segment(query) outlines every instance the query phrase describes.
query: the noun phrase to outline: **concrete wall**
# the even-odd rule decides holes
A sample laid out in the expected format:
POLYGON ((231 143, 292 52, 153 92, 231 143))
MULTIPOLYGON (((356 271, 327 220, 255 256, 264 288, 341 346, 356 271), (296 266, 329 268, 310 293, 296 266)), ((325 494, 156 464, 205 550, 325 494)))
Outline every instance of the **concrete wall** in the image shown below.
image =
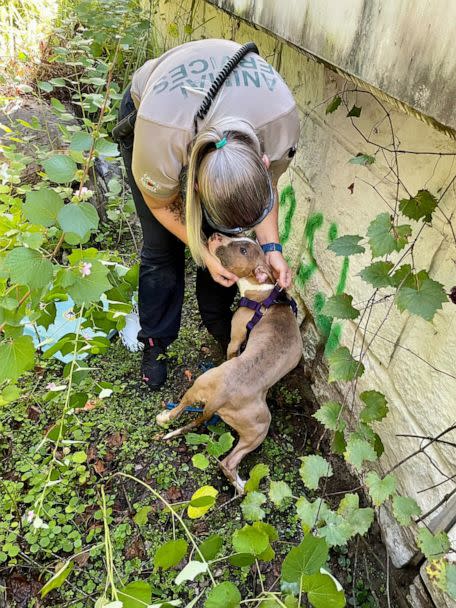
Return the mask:
MULTIPOLYGON (((400 198, 424 188, 443 198, 431 226, 424 229, 414 252, 415 267, 428 269, 432 278, 449 288, 456 284, 456 241, 446 218, 451 218, 456 231, 455 183, 443 194, 454 176, 456 167, 455 144, 450 137, 415 118, 375 99, 370 93, 352 92, 353 84, 270 33, 260 31, 202 1, 164 2, 160 5, 161 22, 156 22, 165 45, 173 46, 194 37, 227 37, 242 42, 252 40, 257 43, 263 56, 278 69, 293 92, 301 112, 302 128, 299 150, 287 175, 282 178, 281 187, 292 185, 298 202, 293 213, 290 198, 281 206, 281 224, 286 254, 295 272, 295 288, 302 305, 312 316, 303 322, 304 351, 306 360, 311 365, 318 340, 318 305, 322 297, 334 294, 338 286, 353 296, 353 304, 362 311, 373 291, 357 274, 370 262, 369 253, 352 257, 348 263, 327 250, 328 243, 337 235, 365 234, 369 224, 377 214, 390 210, 396 196, 397 180, 391 170, 395 165, 394 154, 380 149, 378 145, 389 147, 392 141, 391 124, 400 149, 431 154, 400 153, 398 157, 400 198), (350 120, 344 103, 333 114, 325 114, 326 105, 337 94, 342 94, 349 109, 353 104, 362 108, 360 117, 350 120), (349 164, 348 160, 360 152, 374 155, 377 161, 368 167, 349 164), (183 30, 189 23, 194 28, 191 36, 183 30), (286 217, 291 217, 290 231, 286 229, 286 217)), ((355 354, 378 333, 365 360, 366 370, 355 390, 377 389, 387 396, 391 413, 377 428, 386 447, 379 466, 384 471, 421 446, 418 439, 397 437, 401 433, 432 437, 456 422, 456 306, 447 302, 431 322, 398 311, 391 298, 379 301, 372 309, 366 331, 358 331, 355 338, 356 323, 346 321, 333 327, 331 338, 333 344, 351 345, 355 339, 355 354)), ((425 491, 455 473, 455 449, 440 443, 396 469, 402 493, 414 497, 425 513, 455 487, 453 480, 425 491)), ((325 364, 317 367, 313 388, 320 402, 346 395, 347 386, 328 385, 325 364)), ((438 111, 439 95, 428 96, 426 113, 449 121, 454 108, 446 105, 438 111)), ((391 65, 390 82, 398 78, 391 48, 383 48, 383 61, 389 60, 391 65)), ((334 21, 338 8, 332 18, 333 29, 350 21, 356 2, 352 2, 346 16, 334 21)), ((348 394, 349 420, 358 407, 357 399, 348 394)), ((399 549, 396 563, 405 563, 413 552, 399 549)), ((299 12, 306 3, 295 2, 293 11, 299 12)), ((384 2, 383 14, 393 18, 386 9, 394 3, 384 2)), ((359 49, 361 56, 369 42, 363 39, 359 49)), ((414 85, 412 72, 406 87, 410 92, 414 85)), ((430 47, 430 55, 437 56, 441 50, 430 47)), ((449 441, 456 441, 454 432, 445 437, 449 441)), ((294 44, 299 30, 290 26, 289 32, 295 32, 294 44)), ((245 0, 246 11, 253 4, 245 0)), ((261 8, 271 4, 257 2, 261 8)))

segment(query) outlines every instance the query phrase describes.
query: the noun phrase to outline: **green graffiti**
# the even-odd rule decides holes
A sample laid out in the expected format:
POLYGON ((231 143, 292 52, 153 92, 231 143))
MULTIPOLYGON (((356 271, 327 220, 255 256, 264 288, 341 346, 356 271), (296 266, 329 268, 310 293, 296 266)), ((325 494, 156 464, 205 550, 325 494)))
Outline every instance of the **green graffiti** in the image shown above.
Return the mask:
POLYGON ((328 243, 330 244, 336 239, 338 235, 338 231, 337 226, 335 223, 331 223, 331 224, 328 231, 328 243))
POLYGON ((296 198, 294 190, 291 185, 287 185, 280 193, 279 206, 284 209, 286 209, 285 216, 283 222, 282 228, 279 235, 280 243, 285 244, 288 240, 290 235, 292 219, 296 209, 296 198))
POLYGON ((315 213, 310 216, 307 221, 305 227, 306 247, 309 257, 308 263, 302 261, 298 269, 297 280, 298 285, 301 289, 307 283, 314 273, 318 266, 315 256, 314 245, 316 231, 322 227, 324 219, 322 213, 315 213))

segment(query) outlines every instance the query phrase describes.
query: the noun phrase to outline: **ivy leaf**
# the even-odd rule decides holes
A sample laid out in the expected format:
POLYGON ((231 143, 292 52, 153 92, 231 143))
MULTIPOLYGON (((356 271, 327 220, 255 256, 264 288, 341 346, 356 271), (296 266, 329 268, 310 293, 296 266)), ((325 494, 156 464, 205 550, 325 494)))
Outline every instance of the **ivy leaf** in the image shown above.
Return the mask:
POLYGON ((261 480, 265 477, 269 475, 269 467, 263 463, 259 463, 252 468, 250 472, 249 478, 246 483, 244 487, 244 491, 248 493, 249 492, 258 490, 261 480))
POLYGON ((394 475, 390 474, 386 475, 384 478, 380 478, 376 472, 372 471, 366 475, 366 484, 368 487, 370 495, 375 506, 380 506, 391 495, 396 491, 396 479, 394 475))
POLYGON ((297 515, 301 520, 305 532, 308 532, 319 525, 320 522, 325 520, 330 510, 326 503, 320 498, 312 502, 308 501, 306 497, 300 497, 296 502, 297 515))
POLYGON ((325 112, 325 114, 329 114, 334 112, 340 105, 342 100, 341 101, 341 97, 337 95, 332 100, 326 107, 325 112))
POLYGON ((359 117, 361 113, 362 108, 355 105, 353 105, 353 106, 347 114, 347 117, 359 117))
POLYGON ((58 214, 58 221, 63 231, 72 235, 74 234, 84 240, 90 232, 98 228, 99 220, 98 214, 94 206, 87 202, 81 202, 79 203, 70 203, 65 205, 58 214))
POLYGON ((11 281, 21 285, 26 285, 31 289, 37 289, 42 288, 48 285, 52 279, 53 275, 53 266, 50 260, 47 259, 38 251, 23 247, 16 247, 9 252, 5 258, 4 265, 9 274, 11 281))
POLYGON ((404 215, 410 219, 418 220, 422 218, 426 222, 430 222, 432 218, 432 214, 436 208, 438 204, 436 197, 426 190, 419 190, 417 194, 409 199, 402 199, 399 204, 399 209, 404 215))
POLYGON ((26 201, 22 207, 24 215, 31 223, 41 225, 47 227, 54 226, 57 222, 57 216, 59 212, 64 205, 62 198, 54 190, 46 188, 27 192, 26 197, 26 201))
POLYGON ((192 464, 197 468, 201 470, 205 470, 209 465, 209 461, 205 455, 201 453, 197 453, 199 454, 195 454, 192 458, 192 464))
POLYGON ((301 578, 305 575, 310 575, 319 572, 320 568, 325 564, 328 558, 329 550, 327 543, 324 539, 312 536, 311 534, 307 534, 299 545, 291 549, 285 558, 282 564, 281 576, 283 581, 300 584, 301 578))
POLYGON ((352 535, 357 534, 363 535, 368 531, 374 520, 374 510, 371 508, 359 508, 359 496, 356 494, 346 494, 341 501, 337 510, 337 513, 342 516, 349 525, 352 531, 352 535))
POLYGON ((69 294, 76 304, 90 303, 99 301, 101 294, 110 289, 111 285, 107 277, 109 272, 107 267, 97 260, 91 262, 90 274, 84 276, 78 267, 73 267, 66 271, 65 281, 63 285, 67 290, 69 294))
POLYGON ((376 160, 375 157, 365 154, 359 153, 354 157, 352 157, 349 161, 350 164, 360 165, 364 166, 373 164, 376 160))
POLYGON ((325 526, 319 528, 319 534, 325 539, 329 546, 341 546, 346 544, 349 539, 353 534, 353 530, 347 521, 340 515, 331 511, 326 514, 325 521, 325 526))
POLYGON ((324 315, 341 319, 356 319, 359 315, 359 311, 352 306, 352 296, 345 293, 337 294, 328 298, 321 312, 324 315))
POLYGON ((271 481, 270 486, 269 493, 269 497, 276 507, 280 507, 286 498, 292 497, 292 493, 291 489, 287 483, 283 481, 271 481))
POLYGON ((364 281, 376 288, 387 287, 391 285, 391 277, 389 274, 393 267, 393 263, 388 261, 378 261, 363 269, 359 274, 364 281))
MULTIPOLYGON (((208 561, 213 560, 221 549, 223 543, 223 539, 220 535, 214 534, 209 537, 204 541, 203 541, 199 547, 199 549, 205 560, 208 561)), ((197 561, 201 559, 198 553, 195 552, 194 557, 197 561)))
POLYGON ((266 550, 269 544, 269 538, 266 532, 258 527, 252 526, 247 524, 241 529, 234 532, 232 539, 233 546, 236 552, 241 553, 246 553, 258 556, 266 550))
POLYGON ((32 368, 34 364, 34 360, 35 350, 32 338, 29 336, 20 336, 12 340, 7 339, 0 342, 0 383, 8 379, 14 381, 18 379, 23 372, 32 368))
POLYGON ((331 576, 327 574, 318 573, 308 576, 304 576, 302 582, 302 590, 307 593, 307 598, 314 608, 344 608, 346 601, 343 590, 338 590, 335 582, 331 576))
POLYGON ((207 563, 199 561, 191 560, 186 565, 182 570, 177 576, 175 580, 176 585, 179 585, 187 581, 193 581, 200 574, 207 571, 208 567, 207 563))
POLYGON ((395 251, 399 251, 408 243, 408 238, 411 234, 411 229, 410 225, 405 225, 397 226, 393 225, 392 218, 389 213, 385 212, 378 215, 370 224, 367 233, 373 257, 380 257, 395 251))
POLYGON ((450 542, 446 532, 442 531, 435 535, 434 535, 426 528, 424 527, 419 529, 417 541, 419 547, 427 559, 436 559, 446 554, 450 548, 450 542))
POLYGON ((328 382, 341 381, 350 381, 361 376, 364 372, 364 366, 361 362, 356 360, 352 357, 348 348, 346 347, 340 347, 327 357, 329 364, 329 375, 328 382))
POLYGON ((61 155, 54 155, 42 163, 49 180, 58 183, 68 183, 74 180, 77 169, 77 165, 69 156, 61 155))
POLYGON ((374 449, 370 443, 365 440, 350 437, 347 442, 347 447, 344 456, 347 462, 351 464, 359 471, 361 470, 364 461, 375 461, 378 457, 374 449))
POLYGON ((326 428, 333 431, 343 431, 346 425, 346 424, 341 415, 342 407, 341 403, 330 401, 329 402, 325 402, 313 416, 315 418, 326 428))
POLYGON ((310 489, 318 489, 319 480, 323 477, 330 477, 334 474, 331 465, 322 457, 318 455, 311 455, 300 458, 302 462, 299 472, 306 487, 310 489))
POLYGON ((120 589, 118 593, 120 602, 122 602, 123 608, 141 608, 150 604, 152 600, 152 592, 150 584, 145 581, 133 581, 125 586, 124 588, 120 589))
POLYGON ((328 246, 328 250, 332 251, 338 256, 348 256, 364 252, 365 248, 357 243, 364 237, 357 235, 345 235, 336 239, 328 246))
POLYGON ((41 589, 41 596, 42 600, 50 591, 60 588, 71 572, 75 564, 70 560, 65 562, 61 568, 51 577, 41 589))
POLYGON ((188 543, 183 539, 176 539, 167 542, 160 546, 156 552, 153 561, 155 571, 159 568, 166 570, 175 566, 184 558, 187 553, 188 547, 188 543))
POLYGON ((232 582, 227 581, 218 584, 210 590, 206 601, 203 608, 239 608, 242 597, 238 589, 232 582))
POLYGON ((249 492, 241 504, 241 508, 244 518, 249 521, 257 521, 263 519, 265 515, 265 511, 260 506, 266 502, 266 497, 262 492, 253 491, 249 492))
POLYGON ((404 526, 408 526, 412 522, 411 518, 415 516, 417 517, 421 514, 421 510, 419 506, 413 498, 396 495, 393 498, 393 512, 397 520, 400 524, 404 526))
POLYGON ((360 394, 360 399, 366 404, 360 414, 360 418, 362 422, 368 423, 376 421, 380 421, 387 415, 389 410, 385 396, 381 393, 374 390, 366 391, 360 394))
POLYGON ((418 282, 416 288, 406 286, 399 289, 396 298, 396 304, 401 313, 405 310, 411 313, 421 317, 431 322, 437 310, 442 308, 442 303, 449 301, 442 284, 429 278, 423 280, 418 282))

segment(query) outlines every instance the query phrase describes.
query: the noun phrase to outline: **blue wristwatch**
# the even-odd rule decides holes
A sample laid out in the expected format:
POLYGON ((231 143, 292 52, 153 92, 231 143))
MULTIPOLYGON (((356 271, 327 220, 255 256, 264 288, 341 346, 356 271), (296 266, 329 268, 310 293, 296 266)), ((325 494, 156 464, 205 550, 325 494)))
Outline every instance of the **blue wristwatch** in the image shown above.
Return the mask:
POLYGON ((274 242, 270 243, 262 244, 261 247, 264 253, 275 251, 278 251, 282 253, 282 245, 279 243, 275 243, 274 242))

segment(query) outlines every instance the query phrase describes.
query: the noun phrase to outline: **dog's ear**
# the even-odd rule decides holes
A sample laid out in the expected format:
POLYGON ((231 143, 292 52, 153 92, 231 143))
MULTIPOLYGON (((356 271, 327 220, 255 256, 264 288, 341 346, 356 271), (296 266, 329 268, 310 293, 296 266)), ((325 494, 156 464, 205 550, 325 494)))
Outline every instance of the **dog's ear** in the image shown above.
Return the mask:
POLYGON ((257 280, 260 284, 262 283, 266 283, 267 281, 272 279, 271 278, 270 273, 267 268, 261 265, 258 265, 254 270, 254 274, 257 280))

